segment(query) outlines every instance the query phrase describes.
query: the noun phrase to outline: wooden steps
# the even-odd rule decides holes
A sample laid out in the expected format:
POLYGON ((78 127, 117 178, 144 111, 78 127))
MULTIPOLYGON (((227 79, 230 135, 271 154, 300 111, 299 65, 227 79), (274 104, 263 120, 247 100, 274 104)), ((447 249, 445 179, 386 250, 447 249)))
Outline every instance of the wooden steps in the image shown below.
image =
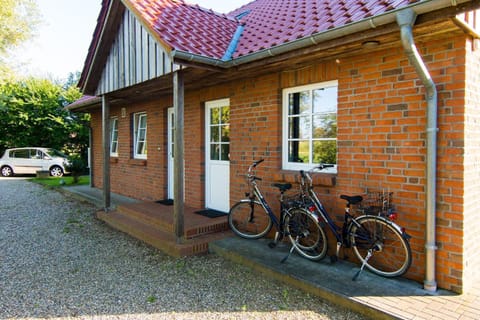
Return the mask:
POLYGON ((208 218, 195 213, 198 209, 184 207, 184 236, 182 242, 178 244, 174 233, 173 218, 173 206, 168 206, 152 202, 140 202, 135 203, 120 205, 113 211, 106 212, 102 211, 97 211, 97 218, 105 222, 112 227, 128 234, 172 256, 179 257, 208 253, 208 243, 232 235, 228 228, 227 216, 215 218, 208 218))

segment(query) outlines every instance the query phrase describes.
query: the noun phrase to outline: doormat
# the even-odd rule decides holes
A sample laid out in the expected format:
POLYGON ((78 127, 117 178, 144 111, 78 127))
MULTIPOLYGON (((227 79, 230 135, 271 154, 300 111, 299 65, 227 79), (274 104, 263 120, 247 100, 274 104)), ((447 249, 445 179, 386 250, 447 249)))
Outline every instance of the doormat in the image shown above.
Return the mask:
POLYGON ((169 205, 167 206, 173 205, 173 201, 175 200, 172 199, 166 199, 162 200, 159 200, 155 202, 163 205, 169 205))
POLYGON ((224 216, 229 214, 227 213, 211 209, 204 209, 206 210, 195 211, 196 214, 199 214, 210 218, 214 218, 224 216))

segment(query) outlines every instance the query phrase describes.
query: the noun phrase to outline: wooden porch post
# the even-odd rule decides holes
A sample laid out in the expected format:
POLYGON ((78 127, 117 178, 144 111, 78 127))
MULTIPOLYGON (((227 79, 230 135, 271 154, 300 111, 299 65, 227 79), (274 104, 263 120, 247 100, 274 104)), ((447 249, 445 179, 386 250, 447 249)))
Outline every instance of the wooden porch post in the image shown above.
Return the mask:
POLYGON ((110 182, 110 118, 109 114, 110 112, 110 103, 108 98, 104 94, 102 97, 102 133, 103 155, 103 199, 104 209, 106 213, 111 205, 110 182))
POLYGON ((174 131, 174 211, 174 215, 173 219, 174 227, 177 243, 182 243, 184 236, 184 86, 183 73, 178 70, 173 73, 173 98, 175 122, 174 131))

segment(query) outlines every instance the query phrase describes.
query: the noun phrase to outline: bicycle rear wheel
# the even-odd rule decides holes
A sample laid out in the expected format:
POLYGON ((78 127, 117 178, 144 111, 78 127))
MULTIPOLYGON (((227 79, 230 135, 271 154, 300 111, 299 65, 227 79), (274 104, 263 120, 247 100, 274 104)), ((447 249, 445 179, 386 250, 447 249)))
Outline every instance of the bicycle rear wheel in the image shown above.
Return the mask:
POLYGON ((237 203, 231 208, 228 217, 228 222, 230 227, 234 233, 243 238, 250 239, 258 239, 266 235, 271 230, 273 223, 261 204, 257 201, 244 200, 237 203))
POLYGON ((308 211, 302 208, 293 208, 288 211, 285 221, 286 234, 297 252, 302 256, 310 260, 320 260, 325 257, 327 250, 327 239, 324 231, 320 226, 317 219, 308 211))
POLYGON ((411 249, 407 240, 403 237, 401 232, 394 227, 390 221, 382 217, 374 216, 365 216, 353 221, 351 227, 349 235, 352 247, 355 254, 370 271, 384 277, 394 277, 402 275, 407 271, 411 264, 412 258, 411 249), (370 251, 371 257, 367 258, 370 251))

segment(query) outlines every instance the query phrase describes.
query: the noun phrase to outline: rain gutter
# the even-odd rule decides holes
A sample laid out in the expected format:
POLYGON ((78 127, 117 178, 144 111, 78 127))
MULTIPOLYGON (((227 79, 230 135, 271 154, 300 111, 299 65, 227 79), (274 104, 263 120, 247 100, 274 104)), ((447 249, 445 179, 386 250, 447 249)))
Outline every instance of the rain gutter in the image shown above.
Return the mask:
POLYGON ((275 56, 314 45, 327 41, 339 38, 352 34, 365 31, 390 24, 396 22, 397 13, 408 8, 414 9, 417 15, 418 15, 452 6, 455 6, 461 3, 468 2, 470 0, 427 0, 394 10, 372 17, 319 33, 267 49, 233 59, 229 60, 223 60, 215 58, 207 57, 175 49, 170 54, 172 59, 181 65, 181 61, 190 62, 228 69, 236 66, 275 56))
POLYGON ((438 128, 437 125, 437 112, 438 108, 437 101, 437 92, 436 87, 418 51, 414 42, 412 29, 417 16, 411 8, 408 8, 397 13, 397 22, 400 27, 402 45, 410 62, 414 67, 424 86, 426 91, 427 111, 427 174, 426 206, 425 255, 426 255, 424 289, 433 292, 437 290, 437 284, 435 278, 435 253, 436 249, 435 234, 436 225, 435 221, 436 215, 436 181, 437 135, 438 128))

